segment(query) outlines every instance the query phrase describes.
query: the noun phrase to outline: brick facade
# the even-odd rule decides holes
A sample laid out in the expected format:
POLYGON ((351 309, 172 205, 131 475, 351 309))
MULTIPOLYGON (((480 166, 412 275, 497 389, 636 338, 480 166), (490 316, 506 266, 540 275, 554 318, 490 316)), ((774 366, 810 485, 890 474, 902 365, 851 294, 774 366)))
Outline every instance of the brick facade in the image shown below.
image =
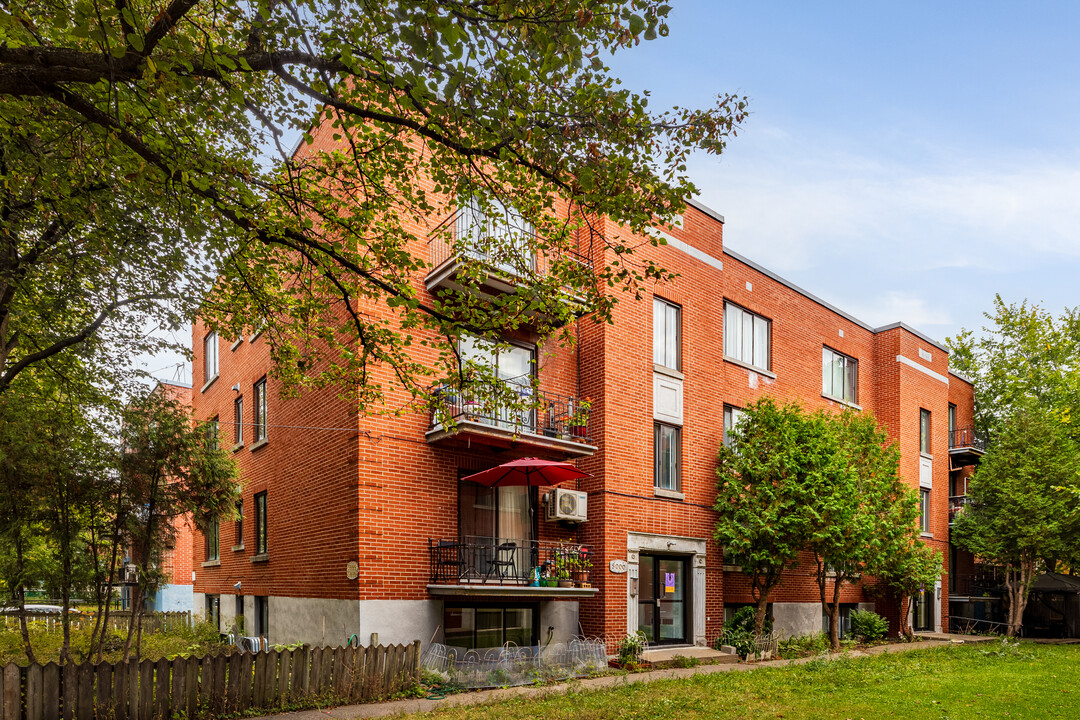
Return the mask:
MULTIPOLYGON (((690 205, 679 227, 665 228, 666 245, 643 244, 638 253, 679 274, 674 282, 655 288, 655 295, 681 308, 681 372, 665 372, 653 366, 653 297, 620 296, 611 325, 583 318, 574 325, 575 347, 540 347, 536 355, 540 389, 593 400, 588 429, 597 449, 576 462, 593 476, 576 484, 588 493, 588 521, 575 529, 538 520, 539 541, 565 540, 592 545, 594 596, 569 599, 530 598, 564 625, 557 633, 619 637, 627 632, 637 611, 634 575, 643 553, 662 555, 664 546, 689 560, 687 586, 699 583, 689 603, 691 642, 712 642, 720 632, 724 604, 751 602, 746 577, 724 568, 721 548, 712 540, 716 452, 723 439, 723 407, 742 407, 767 394, 781 401, 797 400, 807 409, 843 407, 822 393, 822 346, 858 360, 857 405, 874 415, 901 449, 901 474, 912 487, 920 486, 920 463, 931 463, 930 530, 924 540, 948 555, 949 442, 947 420, 950 401, 964 423, 971 423, 971 385, 949 372, 946 349, 902 324, 873 329, 723 247, 723 219, 705 207, 690 205), (682 383, 681 492, 661 494, 654 489, 654 395, 657 378, 682 383), (724 301, 770 320, 771 363, 764 372, 724 356, 724 301), (920 409, 931 411, 930 454, 925 460, 919 449, 920 409), (612 560, 627 561, 631 572, 609 571, 612 560)), ((234 449, 243 477, 243 538, 228 521, 221 524, 220 561, 205 564, 202 538, 194 539, 197 596, 221 595, 224 615, 227 595, 270 596, 274 641, 327 638, 379 631, 383 638, 428 639, 442 632, 443 605, 453 602, 513 602, 512 596, 442 596, 430 587, 429 539, 458 537, 458 477, 521 456, 571 457, 575 455, 527 434, 508 441, 489 441, 477 434, 456 442, 428 442, 429 413, 362 415, 333 388, 285 398, 273 376, 268 378, 267 442, 252 446, 253 388, 269 371, 269 353, 264 338, 218 339, 219 377, 207 379, 202 351, 206 328, 196 321, 193 408, 198 419, 219 418, 224 445, 232 446, 234 400, 244 397, 244 444, 234 449), (266 491, 268 554, 255 556, 254 495, 266 491), (358 569, 358 579, 349 579, 349 563, 358 569)), ((773 601, 817 605, 818 591, 806 563, 785 579, 773 601)), ((936 603, 937 624, 947 626, 947 580, 936 603)), ((857 586, 844 590, 843 603, 874 602, 857 586)), ((404 392, 390 391, 387 407, 404 405, 404 392)), ((376 380, 393 387, 387 371, 376 369, 376 380)), ((627 232, 609 223, 602 229, 609 237, 627 232)), ((595 262, 611 261, 596 247, 595 262)), ((878 606, 895 619, 899 608, 878 606)), ((419 293, 425 295, 424 277, 416 278, 419 293)))

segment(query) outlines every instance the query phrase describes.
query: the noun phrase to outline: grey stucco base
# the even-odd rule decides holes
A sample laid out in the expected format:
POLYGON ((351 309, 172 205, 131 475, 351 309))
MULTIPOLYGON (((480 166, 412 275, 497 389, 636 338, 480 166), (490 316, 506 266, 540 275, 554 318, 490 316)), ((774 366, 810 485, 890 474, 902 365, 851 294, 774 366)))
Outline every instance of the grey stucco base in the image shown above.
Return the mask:
POLYGON ((578 635, 579 619, 579 603, 575 601, 551 601, 540 603, 538 636, 540 645, 549 644, 549 630, 550 634, 550 643, 567 643, 574 637, 578 635))
MULTIPOLYGON (((441 631, 443 619, 443 602, 434 600, 361 600, 359 604, 359 638, 362 645, 370 645, 372 633, 378 633, 378 645, 408 644, 420 639, 425 649, 437 631, 441 631)), ((437 642, 442 639, 436 636, 437 642)))
MULTIPOLYGON (((358 600, 348 600, 270 596, 268 612, 269 618, 269 641, 275 644, 287 644, 303 642, 321 646, 345 646, 351 634, 358 634, 360 629, 358 606, 358 600)), ((367 644, 366 640, 362 639, 362 644, 367 644)))
POLYGON ((822 632, 822 608, 820 603, 777 602, 772 604, 773 616, 773 632, 781 639, 822 632))

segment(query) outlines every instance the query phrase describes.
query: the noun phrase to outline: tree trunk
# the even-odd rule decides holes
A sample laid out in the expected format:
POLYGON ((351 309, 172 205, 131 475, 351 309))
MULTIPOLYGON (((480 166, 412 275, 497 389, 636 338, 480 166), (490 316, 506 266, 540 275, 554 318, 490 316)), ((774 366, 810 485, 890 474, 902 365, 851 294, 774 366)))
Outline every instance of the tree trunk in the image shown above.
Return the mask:
POLYGON ((908 620, 908 611, 911 606, 910 596, 906 594, 899 597, 900 634, 909 641, 914 641, 914 634, 911 625, 908 620))
POLYGON ((763 634, 764 623, 767 616, 768 603, 772 591, 779 583, 779 578, 771 575, 755 575, 751 580, 751 595, 755 603, 754 634, 759 635, 763 634))
POLYGON ((36 664, 36 659, 32 647, 27 625, 25 605, 25 583, 23 575, 24 569, 24 559, 21 533, 17 530, 15 546, 16 550, 16 576, 20 579, 16 591, 19 607, 20 629, 26 655, 30 664, 36 664))
POLYGON ((829 635, 831 652, 840 652, 839 623, 839 600, 841 585, 841 575, 838 573, 834 579, 834 586, 832 603, 827 605, 827 608, 830 620, 830 626, 829 635))
POLYGON ((1022 629, 1023 617, 1035 571, 1035 561, 1021 559, 1017 566, 1006 569, 1005 582, 1009 600, 1007 637, 1017 637, 1022 629))

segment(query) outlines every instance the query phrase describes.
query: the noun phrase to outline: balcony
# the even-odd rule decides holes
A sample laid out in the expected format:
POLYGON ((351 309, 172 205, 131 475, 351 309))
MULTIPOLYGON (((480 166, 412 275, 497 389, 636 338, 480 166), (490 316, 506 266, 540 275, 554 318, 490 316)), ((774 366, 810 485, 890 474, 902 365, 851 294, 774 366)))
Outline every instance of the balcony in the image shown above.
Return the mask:
POLYGON ((977 434, 973 427, 949 430, 949 454, 951 463, 954 468, 977 464, 985 453, 985 440, 977 434))
POLYGON ((462 390, 446 385, 435 388, 433 392, 440 406, 438 411, 433 413, 430 427, 426 434, 427 443, 450 447, 468 447, 476 443, 504 450, 515 450, 523 455, 538 454, 564 459, 591 456, 597 449, 589 433, 589 404, 576 398, 543 391, 534 391, 532 386, 503 382, 490 385, 475 384, 462 390))
POLYGON ((589 583, 591 547, 586 545, 532 540, 513 540, 469 536, 459 539, 429 540, 430 578, 428 589, 432 595, 513 598, 589 598, 599 592, 589 583))
POLYGON ((988 600, 999 600, 1002 595, 1002 587, 1004 583, 1004 577, 1001 571, 991 568, 985 568, 972 573, 958 573, 950 576, 949 592, 950 600, 960 602, 967 598, 984 598, 988 600))
POLYGON ((949 525, 952 526, 956 518, 970 502, 969 498, 965 495, 959 496, 949 496, 949 525))
MULTIPOLYGON (((425 279, 426 288, 433 293, 443 289, 461 292, 476 292, 481 296, 491 297, 496 294, 518 292, 529 276, 546 274, 558 262, 573 262, 585 268, 592 268, 591 256, 573 249, 562 248, 552 255, 536 254, 533 248, 534 230, 518 216, 515 222, 513 213, 506 213, 507 220, 483 218, 475 207, 467 206, 455 212, 429 233, 428 248, 428 261, 431 268, 425 279)), ((584 310, 584 303, 574 292, 566 290, 565 301, 584 310)), ((593 232, 586 231, 591 240, 593 232)))

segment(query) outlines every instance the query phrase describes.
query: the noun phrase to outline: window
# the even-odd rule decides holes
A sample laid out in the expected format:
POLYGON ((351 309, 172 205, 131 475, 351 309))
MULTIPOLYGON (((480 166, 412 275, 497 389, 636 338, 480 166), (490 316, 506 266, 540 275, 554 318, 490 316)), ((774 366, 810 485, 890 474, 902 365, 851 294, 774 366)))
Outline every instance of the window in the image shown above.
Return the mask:
POLYGON ((242 445, 244 436, 243 429, 243 396, 238 396, 234 401, 234 429, 235 427, 234 440, 236 445, 242 445))
POLYGON ((948 407, 948 430, 950 434, 950 441, 952 441, 953 434, 956 429, 956 405, 950 403, 948 407))
POLYGON ((920 503, 921 531, 925 533, 930 533, 930 490, 925 488, 920 488, 920 503))
POLYGON ((218 336, 216 332, 209 332, 204 339, 204 383, 208 383, 212 380, 218 377, 218 336))
POLYGON ((269 627, 268 596, 254 596, 254 636, 261 637, 269 637, 269 627))
POLYGON ((744 417, 745 412, 741 409, 730 406, 724 406, 723 444, 729 448, 731 445, 731 433, 739 422, 744 417))
POLYGON ((770 321, 727 301, 724 307, 724 352, 725 356, 764 370, 770 370, 770 321))
POLYGON ((501 604, 497 606, 475 605, 448 605, 444 611, 445 645, 467 649, 501 647, 510 641, 521 648, 538 644, 537 629, 537 605, 511 605, 501 604))
POLYGON ((242 635, 246 629, 244 626, 244 599, 243 595, 235 595, 234 618, 233 625, 238 634, 242 635))
POLYGON ((207 421, 205 428, 208 449, 217 450, 219 446, 219 434, 220 430, 219 423, 219 418, 216 416, 207 421))
POLYGON ((931 454, 930 434, 931 426, 931 415, 930 411, 924 409, 920 409, 920 453, 931 454))
POLYGON ((857 403, 857 371, 858 361, 824 346, 823 351, 823 386, 822 393, 829 397, 839 399, 853 404, 857 403))
POLYGON ((267 528, 267 493, 264 491, 254 495, 255 511, 255 554, 259 555, 268 553, 267 528))
POLYGON ((654 427, 654 488, 681 492, 681 485, 679 472, 681 428, 657 422, 654 427))
POLYGON ((654 364, 681 371, 681 308, 658 298, 654 298, 654 364))
POLYGON ((532 398, 535 363, 535 347, 512 345, 498 347, 485 339, 465 335, 460 339, 460 359, 468 377, 471 363, 474 372, 480 368, 486 368, 503 386, 494 389, 478 380, 465 387, 462 398, 464 412, 484 423, 505 428, 522 428, 530 432, 535 430, 535 411, 527 407, 532 398), (498 402, 499 391, 516 393, 517 401, 498 402))
POLYGON ((205 536, 205 557, 207 562, 219 560, 219 521, 216 516, 211 518, 206 529, 205 536))
POLYGON ((237 518, 235 522, 235 545, 242 547, 244 543, 243 528, 244 513, 243 515, 244 505, 243 500, 241 500, 236 503, 237 518))
POLYGON ((253 441, 258 442, 267 438, 267 412, 266 389, 266 381, 265 377, 254 384, 254 434, 253 441))
POLYGON ((207 594, 205 597, 205 619, 220 631, 220 596, 216 594, 207 594))

